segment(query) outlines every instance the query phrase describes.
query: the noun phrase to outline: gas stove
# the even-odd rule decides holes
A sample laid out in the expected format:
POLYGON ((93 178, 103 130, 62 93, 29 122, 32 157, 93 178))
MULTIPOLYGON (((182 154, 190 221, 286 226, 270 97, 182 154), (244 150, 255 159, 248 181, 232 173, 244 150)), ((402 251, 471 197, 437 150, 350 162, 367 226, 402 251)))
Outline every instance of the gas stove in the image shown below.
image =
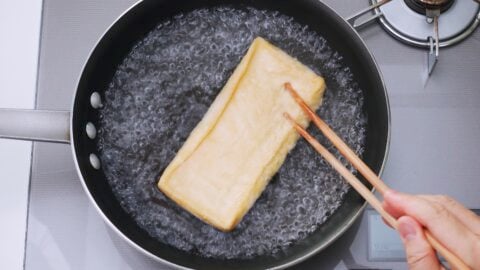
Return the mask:
POLYGON ((364 9, 347 19, 354 27, 358 29, 378 19, 379 23, 387 32, 400 41, 406 44, 419 47, 423 47, 428 49, 428 71, 431 75, 439 57, 439 48, 454 45, 469 37, 479 25, 480 21, 480 1, 476 0, 400 0, 394 1, 390 0, 372 0, 372 5, 364 9), (357 19, 373 10, 374 15, 359 22, 357 19))
MULTIPOLYGON (((372 4, 376 5, 368 15, 374 17, 369 24, 362 24, 363 17, 351 19, 376 59, 384 78, 391 105, 392 128, 390 153, 383 176, 388 185, 403 192, 448 194, 472 209, 480 209, 480 169, 477 159, 480 148, 480 48, 480 31, 476 28, 479 18, 479 4, 471 0, 405 0, 375 1, 323 0, 343 17, 347 18, 372 4), (439 62, 432 68, 432 55, 439 62)), ((24 269, 169 269, 164 265, 156 262, 133 249, 106 226, 83 192, 75 170, 69 146, 35 142, 33 150, 24 269)), ((104 1, 44 0, 36 107, 40 109, 69 109, 77 78, 90 51, 102 34, 115 19, 136 1, 132 0, 114 0, 104 1)), ((324 251, 292 269, 406 269, 403 250, 396 233, 385 226, 374 211, 368 206, 362 217, 339 239, 324 251)))

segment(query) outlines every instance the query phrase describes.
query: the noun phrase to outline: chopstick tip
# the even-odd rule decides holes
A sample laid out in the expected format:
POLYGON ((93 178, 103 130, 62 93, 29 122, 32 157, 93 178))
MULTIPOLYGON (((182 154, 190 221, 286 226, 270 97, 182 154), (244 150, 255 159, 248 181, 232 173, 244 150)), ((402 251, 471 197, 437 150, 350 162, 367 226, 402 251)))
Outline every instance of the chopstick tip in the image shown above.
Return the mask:
POLYGON ((289 113, 285 112, 284 111, 283 115, 289 122, 298 132, 299 128, 301 128, 299 124, 296 121, 289 113))
POLYGON ((292 93, 293 87, 291 83, 289 82, 285 82, 284 85, 284 90, 286 90, 291 93, 292 93))

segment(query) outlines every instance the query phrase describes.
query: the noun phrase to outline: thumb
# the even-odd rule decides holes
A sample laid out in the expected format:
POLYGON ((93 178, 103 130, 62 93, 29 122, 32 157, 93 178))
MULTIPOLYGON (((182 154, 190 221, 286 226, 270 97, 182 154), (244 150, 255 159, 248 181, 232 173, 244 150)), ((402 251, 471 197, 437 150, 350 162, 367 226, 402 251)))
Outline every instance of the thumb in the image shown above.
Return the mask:
POLYGON ((417 221, 412 218, 408 216, 403 216, 398 219, 398 231, 401 237, 403 243, 405 247, 407 258, 407 262, 410 270, 437 269, 442 269, 439 262, 433 249, 427 241, 423 232, 422 228, 417 221))

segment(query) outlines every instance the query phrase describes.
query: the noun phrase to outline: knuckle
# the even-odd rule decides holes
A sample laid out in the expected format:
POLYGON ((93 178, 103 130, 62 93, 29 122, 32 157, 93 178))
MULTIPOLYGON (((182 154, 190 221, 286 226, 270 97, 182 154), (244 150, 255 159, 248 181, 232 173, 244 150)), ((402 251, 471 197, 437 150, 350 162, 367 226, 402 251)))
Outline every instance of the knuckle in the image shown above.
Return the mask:
POLYGON ((441 203, 445 205, 453 205, 455 204, 455 200, 449 196, 445 195, 436 195, 436 199, 441 203))
POLYGON ((444 220, 450 216, 450 213, 444 205, 434 204, 436 205, 432 205, 432 208, 433 210, 431 218, 435 220, 444 220))
POLYGON ((409 254, 407 254, 407 262, 410 267, 417 265, 428 259, 429 257, 434 255, 431 250, 425 250, 425 251, 409 254))

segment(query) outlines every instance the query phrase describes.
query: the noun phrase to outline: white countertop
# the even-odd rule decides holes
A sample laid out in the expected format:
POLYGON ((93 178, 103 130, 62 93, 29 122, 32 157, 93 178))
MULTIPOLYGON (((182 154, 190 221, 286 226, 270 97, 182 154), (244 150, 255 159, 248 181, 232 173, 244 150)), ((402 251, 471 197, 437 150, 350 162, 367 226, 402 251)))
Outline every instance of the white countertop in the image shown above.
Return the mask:
MULTIPOLYGON (((0 34, 1 38, 0 49, 0 108, 17 108, 30 109, 34 108, 35 99, 39 45, 39 37, 41 21, 42 0, 18 0, 16 1, 0 1, 0 34)), ((0 140, 0 181, 3 185, 0 189, 0 212, 3 218, 0 226, 0 269, 23 269, 25 243, 28 195, 32 142, 5 140, 0 140)))

